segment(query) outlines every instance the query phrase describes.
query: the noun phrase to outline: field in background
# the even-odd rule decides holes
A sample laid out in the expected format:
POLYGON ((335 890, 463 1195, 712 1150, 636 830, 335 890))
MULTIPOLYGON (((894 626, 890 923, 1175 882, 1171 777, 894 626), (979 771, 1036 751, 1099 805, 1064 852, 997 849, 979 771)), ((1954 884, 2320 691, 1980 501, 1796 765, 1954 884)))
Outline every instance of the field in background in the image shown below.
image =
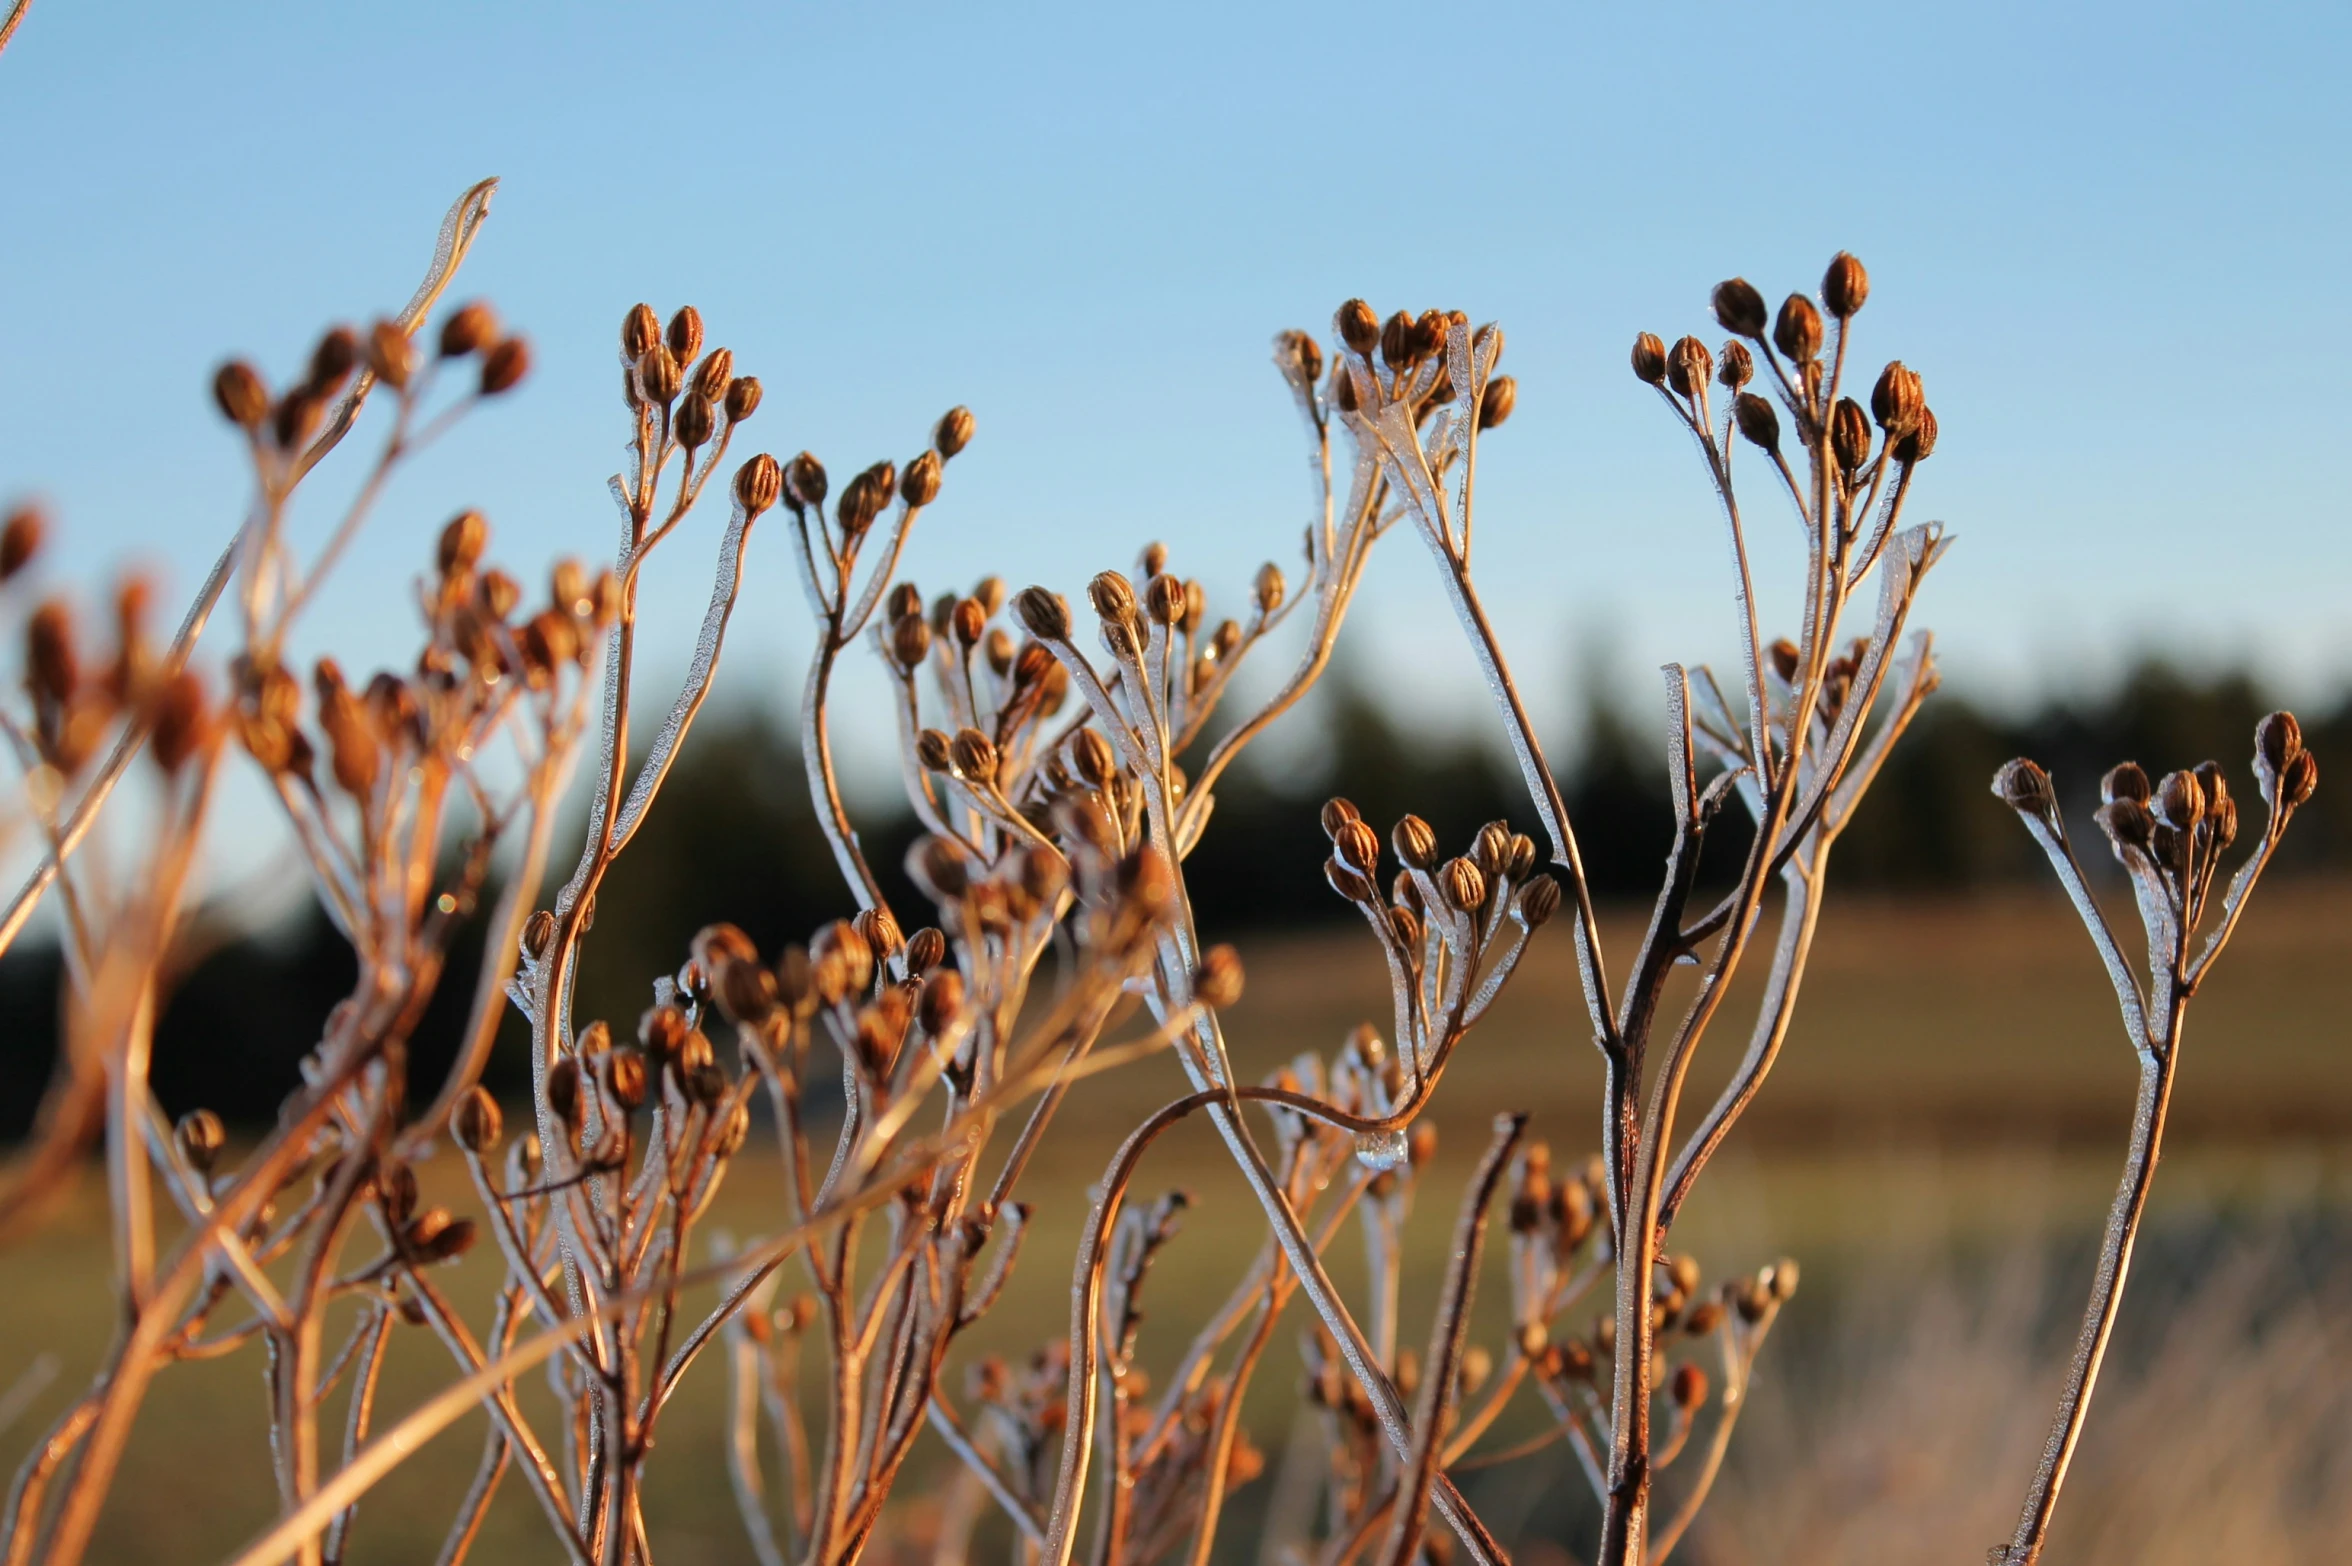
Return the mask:
MULTIPOLYGON (((1770 1347, 1720 1504, 1689 1558, 1726 1564, 1794 1559, 1773 1542, 1834 1513, 1840 1541, 1822 1560, 1975 1560, 2009 1524, 2055 1386, 2064 1322, 2080 1302, 2083 1255, 2110 1193, 2129 1113, 2133 1067, 2089 945, 2053 895, 2016 894, 1962 903, 1833 903, 1784 1063, 1676 1232, 1712 1276, 1795 1254, 1807 1281, 1770 1347)), ((2269 888, 2196 1011, 2113 1398, 2095 1410, 2075 1510, 2062 1514, 2053 1560, 2130 1560, 2249 1558, 2351 1522, 2333 1496, 2352 1494, 2346 1237, 2352 1235, 2351 887, 2306 882, 2269 888), (2163 1333, 2167 1299, 2187 1300, 2184 1335, 2163 1333)), ((257 1353, 172 1369, 157 1385, 103 1531, 100 1560, 171 1562, 223 1559, 271 1510, 257 1353)), ((1590 1150, 1597 1069, 1581 1025, 1565 931, 1555 927, 1453 1069, 1436 1111, 1445 1140, 1414 1227, 1433 1261, 1489 1115, 1524 1106, 1564 1158, 1590 1150)), ((1067 1262, 1090 1185, 1124 1127, 1183 1089, 1173 1063, 1160 1059, 1081 1084, 1026 1185, 1038 1222, 1008 1296, 963 1352, 1023 1353, 1067 1329, 1067 1262)), ((98 1191, 91 1180, 54 1227, 0 1259, 0 1389, 52 1352, 58 1374, 0 1436, 0 1460, 12 1465, 94 1365, 112 1329, 98 1191)), ((1248 947, 1249 992, 1230 1018, 1237 1063, 1253 1077, 1303 1049, 1328 1055, 1357 1020, 1386 1024, 1386 986, 1367 936, 1319 934, 1248 947)), ((1155 1148, 1137 1191, 1186 1186, 1198 1204, 1146 1293, 1145 1362, 1161 1366, 1252 1257, 1262 1231, 1206 1134, 1188 1126, 1155 1148)), ((719 1459, 715 1360, 667 1414, 648 1501, 664 1518, 663 1566, 745 1559, 719 1459)), ((445 1435, 364 1504, 354 1561, 428 1561, 480 1447, 478 1419, 445 1435)), ((1579 1536, 1590 1517, 1572 1464, 1559 1447, 1477 1477, 1472 1495, 1506 1534, 1579 1536)), ((393 1420, 450 1371, 424 1329, 402 1329, 378 1415, 393 1420)), ((726 1187, 720 1220, 745 1236, 773 1226, 772 1169, 755 1144, 726 1187)), ((492 1519, 485 1560, 553 1559, 528 1501, 511 1481, 492 1519)), ((1259 1443, 1280 1457, 1294 1359, 1283 1349, 1261 1375, 1259 1443)), ((1407 1284, 1408 1335, 1417 1338, 1435 1288, 1424 1267, 1407 1284)), ((1705 1092, 1740 1046, 1727 1030, 1700 1071, 1705 1092)), ((1639 916, 1611 916, 1610 950, 1630 951, 1639 916)), ((1487 1309, 1474 1334, 1499 1349, 1499 1319, 1487 1309)), ((1352 1278, 1353 1246, 1343 1240, 1334 1270, 1352 1278)), ((1236 1503, 1263 1506, 1266 1479, 1236 1503)), ((919 1512, 931 1484, 904 1491, 919 1512)))

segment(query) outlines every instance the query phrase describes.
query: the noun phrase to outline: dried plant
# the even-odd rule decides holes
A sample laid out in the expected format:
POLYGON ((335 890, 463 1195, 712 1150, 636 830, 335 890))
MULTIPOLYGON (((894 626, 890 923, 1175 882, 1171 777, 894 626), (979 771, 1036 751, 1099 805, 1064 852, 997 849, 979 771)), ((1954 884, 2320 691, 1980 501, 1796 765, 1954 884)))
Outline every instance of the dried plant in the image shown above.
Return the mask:
MULTIPOLYGON (((510 1473, 577 1566, 652 1561, 642 1482, 668 1402, 707 1347, 723 1350, 732 1488, 757 1558, 831 1566, 861 1557, 925 1428, 969 1473, 936 1548, 961 1560, 993 1504, 1031 1566, 1209 1560, 1229 1494, 1263 1469, 1243 1408, 1293 1296, 1307 1301, 1306 1385, 1321 1422, 1319 1561, 1506 1558, 1453 1481, 1523 1393, 1541 1405, 1602 1504, 1607 1566, 1667 1559, 1715 1482, 1759 1351, 1798 1279, 1793 1261, 1717 1283, 1669 1243, 1677 1214, 1768 1074, 1788 1033, 1839 832, 1937 677, 1924 634, 1899 653, 1917 590, 1946 542, 1902 515, 1937 431, 1916 373, 1888 364, 1864 405, 1845 393, 1851 333, 1869 285, 1851 255, 1774 316, 1744 280, 1715 290, 1723 346, 1640 337, 1633 367, 1695 439, 1722 510, 1738 607, 1739 675, 1665 670, 1675 839, 1647 935, 1613 984, 1573 829, 1471 572, 1478 454, 1515 404, 1497 326, 1344 304, 1330 346, 1286 332, 1274 354, 1304 417, 1318 487, 1296 580, 1268 563, 1226 620, 1158 545, 1088 583, 1084 617, 1047 587, 922 595, 900 562, 975 422, 953 409, 914 456, 834 483, 815 456, 729 455, 762 395, 692 309, 628 311, 619 339, 629 452, 610 567, 556 564, 543 604, 486 561, 487 523, 470 511, 445 525, 416 595, 426 634, 414 665, 353 685, 330 660, 297 672, 287 634, 398 468, 527 372, 529 351, 480 303, 426 321, 482 223, 488 182, 457 203, 417 298, 364 332, 331 331, 290 387, 231 363, 215 394, 253 456, 255 504, 167 652, 148 652, 131 592, 109 673, 85 678, 66 610, 47 602, 25 615, 27 713, 8 719, 43 864, 0 925, 1 945, 56 891, 73 981, 64 1053, 39 1136, 0 1199, 0 1224, 20 1226, 102 1134, 109 1159, 123 1328, 103 1367, 18 1473, 0 1559, 79 1562, 149 1384, 175 1361, 262 1347, 280 1515, 238 1562, 342 1560, 365 1492, 427 1438, 478 1407, 490 1430, 440 1559, 459 1562, 510 1473), (1198 930, 1184 872, 1226 770, 1324 671, 1373 548, 1400 527, 1420 537, 1498 705, 1542 838, 1493 822, 1452 855, 1411 815, 1383 835, 1340 797, 1323 807, 1330 886, 1364 918, 1393 986, 1390 1026, 1244 1082, 1221 1020, 1243 991, 1239 958, 1198 930), (600 891, 654 804, 714 682, 755 524, 778 510, 818 627, 800 719, 808 786, 853 907, 805 943, 764 955, 732 924, 706 926, 630 1028, 574 1015, 600 891), (358 971, 272 1130, 231 1166, 214 1116, 163 1122, 146 1062, 225 735, 267 776, 358 971), (1440 1302, 1418 1352, 1399 1313, 1407 1218, 1435 1145, 1424 1111, 1539 929, 1564 908, 1605 1080, 1598 1152, 1570 1173, 1505 1114, 1461 1198, 1440 1302), (953 1374, 956 1340, 997 1303, 1030 1224, 1018 1187, 1075 1080, 1166 1051, 1190 1087, 1133 1129, 1095 1190, 1074 1261, 1070 1329, 1021 1367, 986 1358, 953 1374), (1155 1139, 1195 1115, 1210 1122, 1263 1213, 1264 1248, 1156 1396, 1136 1360, 1141 1298, 1186 1203, 1129 1201, 1155 1139), (836 670, 863 639, 886 671, 906 798, 925 829, 905 865, 926 908, 892 908, 836 783, 831 735, 836 670), (729 505, 695 657, 650 744, 633 744, 641 567, 684 529, 715 478, 729 505), (408 1102, 407 1041, 510 842, 463 1048, 429 1103, 408 1102), (287 528, 297 491, 380 391, 393 407, 356 499, 305 566, 287 528), (1806 545, 1791 638, 1767 641, 1734 465, 1792 511, 1806 545), (1731 1081, 1693 1125, 1680 1102, 1693 1060, 1769 921, 1768 976, 1731 1081), (142 746, 160 763, 160 796, 128 877, 92 870, 91 831, 142 746), (388 1339, 426 1325, 452 1363, 446 1388, 380 1431, 373 1398, 388 1339), (1501 1362, 1466 1336, 1490 1208, 1505 1190, 1511 1337, 1501 1362), (723 1180, 773 1155, 774 1228, 747 1244, 700 1231, 723 1180), (510 1135, 480 1076, 507 1005, 530 1026, 529 1123, 510 1135), (558 800, 584 754, 590 807, 578 864, 542 907, 558 800), (478 1218, 421 1203, 416 1169, 447 1133, 480 1199, 478 1218), (1280 632, 1295 661, 1248 713, 1221 716, 1239 667, 1280 632), (189 659, 232 584, 238 643, 216 702, 189 659), (498 1279, 488 1323, 465 1320, 436 1270, 472 1254, 498 1279), (1322 1260, 1353 1214, 1370 1261, 1365 1297, 1346 1298, 1322 1260), (1729 889, 1699 898, 1701 851, 1724 831, 1745 842, 1729 889), (535 1370, 553 1391, 552 1431, 516 1395, 535 1370), (339 1443, 318 1428, 335 1389, 349 1387, 339 1443), (182 1214, 163 1247, 156 1193, 182 1214)), ((2186 963, 2229 812, 2214 780, 2167 778, 2157 825, 2122 783, 2106 819, 2150 918, 2154 1001, 2135 989, 2065 853, 2054 806, 2005 775, 2099 934, 2153 1083, 2110 1253, 2128 1251, 2183 1005, 2210 956, 2186 963)), ((2274 823, 2220 912, 2223 936, 2312 770, 2275 720, 2262 742, 2274 823)), ((17 575, 39 542, 29 513, 0 535, 0 574, 17 575)), ((2098 1352, 2088 1335, 2060 1444, 2070 1444, 2098 1352)), ((2121 1267, 2112 1263, 2093 1314, 2102 1341, 2121 1267)))

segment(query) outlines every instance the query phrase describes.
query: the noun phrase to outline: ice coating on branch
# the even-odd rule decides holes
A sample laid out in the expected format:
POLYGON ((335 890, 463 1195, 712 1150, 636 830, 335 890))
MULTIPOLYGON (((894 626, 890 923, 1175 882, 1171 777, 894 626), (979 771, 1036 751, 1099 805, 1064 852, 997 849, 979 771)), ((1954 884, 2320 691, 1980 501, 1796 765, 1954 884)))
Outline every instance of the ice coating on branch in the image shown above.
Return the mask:
POLYGON ((1369 1131, 1356 1133, 1354 1155, 1359 1163, 1371 1170, 1383 1172, 1395 1169, 1405 1161, 1408 1153, 1408 1139, 1404 1129, 1399 1128, 1382 1131, 1369 1131))

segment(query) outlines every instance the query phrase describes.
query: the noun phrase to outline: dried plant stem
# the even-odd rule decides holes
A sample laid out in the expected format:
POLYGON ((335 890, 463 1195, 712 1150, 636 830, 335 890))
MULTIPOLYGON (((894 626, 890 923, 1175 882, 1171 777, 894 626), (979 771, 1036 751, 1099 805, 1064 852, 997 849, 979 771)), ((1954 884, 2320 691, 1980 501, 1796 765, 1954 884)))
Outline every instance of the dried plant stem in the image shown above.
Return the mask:
POLYGON ((2032 1566, 2038 1561, 2066 1474, 2078 1443, 2127 1280, 2132 1251, 2158 1162, 2187 996, 2173 999, 2163 1041, 2142 1054, 2132 1133, 2123 1174, 2103 1235, 2091 1293, 2054 1422, 2003 1566, 2032 1566))

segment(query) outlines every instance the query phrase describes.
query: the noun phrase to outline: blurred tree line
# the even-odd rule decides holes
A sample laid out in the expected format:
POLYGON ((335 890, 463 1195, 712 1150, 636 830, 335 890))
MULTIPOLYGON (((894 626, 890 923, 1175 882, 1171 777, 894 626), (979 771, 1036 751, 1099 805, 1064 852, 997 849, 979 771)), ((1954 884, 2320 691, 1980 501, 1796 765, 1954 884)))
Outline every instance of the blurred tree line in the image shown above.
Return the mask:
MULTIPOLYGON (((2152 662, 2093 702, 2053 702, 2020 719, 2005 718, 1950 692, 1933 697, 1835 852, 1841 888, 1948 892, 2040 874, 2035 850, 1986 787, 1998 764, 2023 753, 2047 764, 2085 847, 2098 842, 2089 818, 2102 769, 2129 756, 2158 771, 2216 757, 2245 790, 2253 724, 2268 706, 2244 674, 2199 679, 2152 662)), ((769 952, 851 909, 807 800, 802 765, 786 728, 763 713, 708 716, 666 786, 659 805, 607 882, 584 963, 580 1015, 632 1029, 656 975, 676 970, 695 930, 716 919, 735 921, 769 952)), ((1509 758, 1473 742, 1439 740, 1404 726, 1344 672, 1325 682, 1319 744, 1286 770, 1245 762, 1220 785, 1213 822, 1186 869, 1202 927, 1218 935, 1352 918, 1323 882, 1318 803, 1338 783, 1382 830, 1408 810, 1429 819, 1449 853, 1463 851, 1484 821, 1504 818, 1532 834, 1538 827, 1509 758)), ((153 1081, 174 1114, 202 1100, 233 1120, 265 1121, 297 1080, 295 1065, 355 976, 349 952, 314 908, 272 930, 233 932, 190 964, 159 1025, 153 1081)), ((1602 898, 1649 898, 1672 832, 1661 761, 1645 720, 1600 701, 1584 714, 1576 763, 1563 781, 1589 875, 1602 898)), ((55 946, 32 942, 0 961, 0 1138, 23 1132, 50 1072, 58 1021, 59 963, 55 946)), ((2305 715, 2306 741, 2320 759, 2323 785, 2281 853, 2281 867, 2312 872, 2352 869, 2352 696, 2331 711, 2305 715)), ((856 808, 866 852, 901 910, 921 907, 898 867, 914 832, 911 818, 868 801, 856 808)), ((437 997, 411 1050, 414 1079, 427 1094, 447 1067, 470 996, 456 980, 437 997)), ((522 1028, 512 1014, 491 1083, 512 1090, 523 1080, 522 1028)), ((1738 830, 1719 830, 1708 858, 1723 880, 1747 843, 1738 830)), ((482 939, 477 928, 462 938, 449 973, 471 975, 482 939)), ((556 855, 552 884, 569 874, 569 852, 556 855)), ((2112 868, 2103 850, 2084 856, 2100 869, 2112 868)))

